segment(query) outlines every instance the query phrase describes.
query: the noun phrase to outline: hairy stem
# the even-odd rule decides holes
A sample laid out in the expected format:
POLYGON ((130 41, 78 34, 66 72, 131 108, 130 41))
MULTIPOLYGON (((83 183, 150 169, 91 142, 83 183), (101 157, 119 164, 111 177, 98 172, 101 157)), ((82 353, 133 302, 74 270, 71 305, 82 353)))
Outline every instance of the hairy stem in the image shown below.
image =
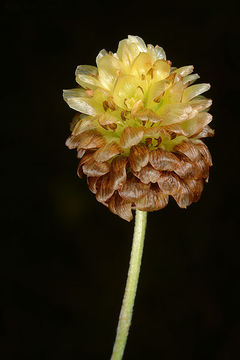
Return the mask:
POLYGON ((141 263, 145 235, 147 220, 147 212, 143 211, 136 210, 135 224, 134 231, 132 247, 130 262, 127 281, 119 319, 116 337, 111 358, 111 360, 120 360, 122 359, 127 340, 129 329, 131 322, 138 281, 141 263))

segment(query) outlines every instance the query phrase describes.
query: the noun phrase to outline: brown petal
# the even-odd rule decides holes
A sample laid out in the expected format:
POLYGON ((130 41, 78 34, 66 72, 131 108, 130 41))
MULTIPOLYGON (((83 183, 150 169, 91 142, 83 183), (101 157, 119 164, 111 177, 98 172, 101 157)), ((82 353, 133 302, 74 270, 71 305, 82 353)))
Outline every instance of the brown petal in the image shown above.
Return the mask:
POLYGON ((78 148, 77 154, 77 158, 80 159, 82 158, 86 151, 85 149, 80 148, 79 150, 78 148))
POLYGON ((179 160, 178 159, 174 154, 165 150, 161 149, 151 150, 149 157, 149 161, 153 167, 157 170, 167 171, 171 171, 175 170, 178 165, 179 160))
POLYGON ((184 182, 181 182, 181 186, 179 190, 178 189, 178 193, 173 195, 173 197, 177 203, 180 208, 185 208, 191 204, 193 200, 194 196, 190 189, 187 186, 184 182))
POLYGON ((187 156, 191 161, 195 161, 199 159, 200 158, 200 154, 197 146, 190 141, 184 141, 174 147, 174 152, 181 153, 187 156))
POLYGON ((109 172, 110 168, 110 165, 106 162, 98 162, 93 159, 92 159, 85 163, 84 164, 82 168, 85 175, 92 177, 100 176, 104 175, 109 172))
POLYGON ((70 135, 72 136, 68 137, 65 143, 65 144, 69 149, 73 149, 78 147, 78 136, 70 135))
POLYGON ((92 193, 96 194, 97 190, 97 183, 100 178, 98 177, 87 177, 87 181, 88 185, 89 188, 92 193))
POLYGON ((109 207, 110 211, 124 219, 124 220, 131 221, 133 217, 131 208, 131 202, 129 202, 123 199, 119 196, 117 192, 112 196, 112 197, 109 202, 109 207))
POLYGON ((192 137, 199 139, 197 138, 201 139, 199 138, 213 137, 215 132, 213 129, 211 129, 209 125, 207 125, 204 127, 203 128, 201 132, 196 135, 198 136, 194 136, 192 137))
POLYGON ((153 211, 161 209, 165 207, 168 203, 168 195, 163 194, 159 188, 157 187, 153 187, 152 185, 152 187, 143 198, 135 202, 137 210, 148 211, 153 211))
POLYGON ((142 167, 146 166, 148 164, 149 158, 149 152, 147 146, 143 144, 139 144, 131 147, 129 158, 129 162, 131 167, 134 171, 140 171, 142 167))
POLYGON ((93 155, 93 153, 89 152, 90 153, 85 153, 80 161, 78 166, 77 173, 78 177, 81 178, 83 177, 83 172, 82 168, 83 164, 84 164, 91 160, 93 155))
POLYGON ((94 130, 88 130, 76 136, 72 136, 67 139, 66 144, 70 149, 76 148, 76 147, 84 149, 98 148, 104 145, 105 141, 101 134, 94 130))
POLYGON ((208 179, 209 173, 209 167, 207 163, 205 162, 203 158, 201 159, 200 159, 195 163, 195 167, 197 168, 199 172, 199 176, 198 177, 194 177, 195 179, 200 178, 208 179))
POLYGON ((207 146, 203 143, 199 143, 195 145, 199 148, 198 149, 203 157, 208 166, 212 166, 212 158, 209 150, 207 146))
POLYGON ((159 171, 154 169, 151 165, 148 165, 144 167, 138 172, 137 173, 133 173, 140 179, 142 183, 147 184, 152 183, 156 183, 158 180, 160 176, 160 172, 159 171))
POLYGON ((110 174, 108 173, 100 178, 99 181, 99 188, 97 191, 96 195, 96 199, 100 202, 105 202, 113 195, 114 191, 114 190, 111 185, 110 180, 110 174))
POLYGON ((121 135, 120 142, 121 147, 125 149, 125 148, 129 148, 134 145, 137 145, 142 139, 144 132, 143 128, 141 127, 134 128, 132 127, 126 127, 123 131, 121 135))
MULTIPOLYGON (((184 179, 186 178, 197 179, 202 177, 201 174, 201 170, 196 166, 197 162, 193 162, 189 160, 186 156, 182 154, 179 154, 177 155, 180 161, 179 160, 178 165, 174 171, 180 178, 184 179)), ((199 162, 201 160, 200 158, 199 162)))
POLYGON ((113 189, 116 190, 122 186, 126 180, 126 171, 127 157, 119 156, 114 159, 111 164, 110 177, 110 179, 113 189))
POLYGON ((101 162, 109 160, 111 158, 116 155, 120 154, 122 151, 120 147, 116 142, 112 141, 99 149, 95 152, 94 157, 95 160, 101 162))
POLYGON ((129 177, 124 184, 121 189, 118 190, 119 195, 124 199, 128 201, 134 201, 143 197, 149 190, 150 186, 142 183, 135 177, 133 176, 129 176, 129 177))
POLYGON ((193 179, 187 179, 184 181, 187 186, 192 193, 193 197, 193 202, 197 202, 200 199, 204 184, 203 180, 201 179, 197 180, 193 179))
POLYGON ((177 175, 173 172, 162 172, 158 181, 158 183, 159 187, 164 194, 169 195, 176 195, 181 187, 181 181, 177 175))

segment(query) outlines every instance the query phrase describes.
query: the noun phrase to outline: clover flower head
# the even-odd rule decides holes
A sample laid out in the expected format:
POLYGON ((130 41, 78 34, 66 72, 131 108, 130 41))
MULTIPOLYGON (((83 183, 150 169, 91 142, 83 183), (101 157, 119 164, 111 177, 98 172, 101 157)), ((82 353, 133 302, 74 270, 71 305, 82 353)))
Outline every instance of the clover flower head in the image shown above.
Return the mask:
POLYGON ((213 163, 207 146, 201 140, 206 137, 213 136, 214 132, 208 125, 213 117, 207 112, 213 101, 201 95, 211 87, 207 83, 191 85, 199 78, 198 74, 192 74, 194 66, 172 67, 171 61, 167 60, 164 50, 160 46, 147 45, 139 36, 130 36, 119 42, 116 54, 102 49, 96 59, 97 66, 81 65, 76 68, 76 80, 80 87, 64 91, 64 98, 70 107, 77 111, 72 123, 72 133, 65 143, 71 149, 77 148, 77 155, 80 160, 77 173, 80 178, 86 174, 89 189, 96 195, 96 199, 125 220, 131 221, 133 209, 152 211, 162 209, 167 205, 170 195, 182 209, 194 202, 198 201, 201 195, 204 183, 208 180, 209 168, 213 163))

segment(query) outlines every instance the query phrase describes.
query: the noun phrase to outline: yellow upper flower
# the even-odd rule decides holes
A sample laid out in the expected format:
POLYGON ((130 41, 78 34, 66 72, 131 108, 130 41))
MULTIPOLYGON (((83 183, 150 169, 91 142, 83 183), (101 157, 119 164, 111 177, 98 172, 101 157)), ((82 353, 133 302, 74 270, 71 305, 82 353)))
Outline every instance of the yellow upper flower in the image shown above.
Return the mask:
MULTIPOLYGON (((185 207, 195 200, 181 201, 173 190, 163 190, 162 182, 165 176, 169 181, 170 171, 174 178, 195 180, 199 182, 208 177, 208 168, 211 164, 210 156, 203 148, 202 138, 213 135, 213 131, 208 125, 213 117, 207 112, 212 102, 201 95, 211 87, 205 83, 195 85, 191 84, 199 78, 198 74, 193 74, 193 65, 176 68, 171 67, 171 62, 167 60, 164 50, 160 46, 147 45, 139 36, 130 36, 120 42, 116 54, 102 49, 96 59, 97 66, 83 65, 78 66, 76 70, 76 80, 80 87, 69 90, 64 90, 64 98, 71 108, 78 112, 74 119, 72 133, 66 143, 69 148, 77 148, 79 158, 83 158, 80 163, 81 170, 90 178, 102 177, 100 182, 94 188, 94 192, 98 194, 98 187, 104 176, 110 176, 111 172, 115 171, 112 162, 115 157, 126 157, 125 167, 127 174, 131 173, 131 181, 144 182, 142 175, 143 171, 148 174, 149 189, 155 194, 167 196, 172 195, 181 207, 185 207), (199 161, 198 168, 202 170, 184 173, 195 160, 199 161), (168 157, 169 165, 160 161, 160 152, 162 157, 168 157), (188 160, 178 157, 180 152, 184 153, 188 160), (201 161, 205 161, 207 171, 203 170, 201 161), (155 159, 154 150, 158 150, 158 158, 155 159), (143 162, 143 149, 145 149, 145 159, 143 162), (155 182, 160 186, 156 190, 155 182)), ((128 181, 128 175, 126 175, 123 182, 119 182, 119 187, 112 184, 104 185, 110 189, 108 196, 102 197, 98 195, 97 199, 109 207, 113 197, 120 196, 129 204, 130 208, 149 209, 158 209, 160 205, 145 207, 138 202, 145 196, 150 196, 145 193, 137 198, 125 196, 122 187, 124 182, 128 181)), ((189 191, 196 192, 197 184, 189 185, 185 180, 184 187, 188 186, 189 191)))
MULTIPOLYGON (((144 124, 144 128, 166 128, 182 136, 173 142, 167 137, 162 138, 161 147, 170 150, 178 141, 182 141, 184 137, 195 137, 212 120, 212 116, 204 110, 208 109, 211 104, 211 100, 198 96, 210 88, 209 84, 189 85, 199 78, 198 74, 192 74, 193 66, 186 66, 176 69, 171 67, 171 62, 166 60, 165 50, 158 46, 146 45, 140 37, 128 35, 128 39, 120 41, 117 53, 108 53, 104 50, 100 51, 96 59, 97 66, 81 65, 76 68, 76 80, 81 87, 76 89, 64 90, 64 98, 70 107, 83 114, 94 117, 94 125, 102 133, 110 138, 113 137, 115 141, 119 141, 123 130, 127 127, 138 127, 144 124)), ((89 116, 76 127, 74 133, 79 131, 79 125, 84 131, 92 127, 89 116)), ((144 135, 151 138, 151 133, 144 135)))

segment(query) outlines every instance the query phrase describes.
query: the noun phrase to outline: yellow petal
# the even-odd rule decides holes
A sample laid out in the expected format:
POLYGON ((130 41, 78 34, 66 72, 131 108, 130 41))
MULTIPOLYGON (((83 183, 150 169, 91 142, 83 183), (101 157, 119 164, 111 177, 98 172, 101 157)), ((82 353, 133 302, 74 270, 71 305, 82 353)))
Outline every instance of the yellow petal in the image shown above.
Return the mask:
POLYGON ((152 85, 150 88, 148 96, 148 103, 150 107, 153 101, 158 102, 160 102, 161 98, 168 86, 168 82, 165 80, 161 80, 157 82, 152 84, 152 85))
POLYGON ((187 75, 191 74, 194 68, 192 65, 188 65, 190 66, 184 66, 179 68, 174 71, 174 73, 176 73, 182 76, 183 77, 187 76, 187 75))
POLYGON ((186 84, 188 83, 189 85, 196 81, 196 80, 200 78, 201 77, 197 74, 190 74, 192 75, 185 76, 183 80, 183 83, 186 84))
POLYGON ((98 63, 99 80, 103 87, 108 90, 112 90, 116 81, 116 80, 119 75, 121 71, 121 64, 119 60, 113 56, 108 54, 102 57, 101 57, 98 63))
POLYGON ((158 112, 163 121, 161 124, 163 126, 181 122, 186 120, 189 116, 192 111, 192 107, 188 104, 185 104, 182 103, 178 104, 168 104, 161 107, 158 112))
POLYGON ((97 75, 97 69, 95 66, 85 65, 82 65, 78 66, 75 72, 76 79, 77 83, 83 87, 84 88, 95 89, 98 85, 99 87, 99 82, 96 77, 97 75))
POLYGON ((139 100, 141 100, 144 96, 143 92, 142 91, 138 91, 138 88, 141 88, 142 82, 138 79, 135 77, 131 75, 124 75, 119 77, 115 85, 113 92, 113 99, 116 104, 120 107, 122 108, 126 108, 126 106, 125 99, 129 100, 134 99, 134 103, 139 100))
POLYGON ((96 115, 98 111, 99 107, 99 104, 98 104, 91 98, 82 97, 82 89, 74 89, 70 90, 63 90, 63 95, 64 99, 72 109, 88 115, 96 115))
MULTIPOLYGON (((192 119, 188 120, 185 121, 180 124, 173 124, 166 128, 167 130, 171 130, 177 134, 182 135, 189 137, 195 137, 202 132, 205 127, 210 123, 212 119, 212 115, 206 112, 201 112, 196 116, 192 119)), ((201 137, 204 137, 204 133, 203 136, 201 137)))
POLYGON ((152 60, 150 55, 146 53, 140 53, 136 58, 133 63, 131 69, 131 74, 137 76, 141 79, 142 74, 143 75, 146 75, 152 66, 152 60))
POLYGON ((108 52, 104 49, 102 49, 98 54, 96 58, 96 64, 98 65, 99 62, 102 57, 108 54, 108 52))
POLYGON ((161 59, 156 61, 153 66, 153 81, 159 81, 164 79, 168 77, 170 73, 170 66, 168 62, 164 60, 161 59))
POLYGON ((156 44, 155 49, 156 55, 158 59, 161 59, 166 60, 166 56, 165 52, 163 48, 157 45, 156 44))
POLYGON ((125 39, 121 41, 120 40, 118 48, 117 53, 118 58, 121 60, 126 68, 127 69, 129 69, 131 65, 134 60, 139 54, 140 52, 138 44, 135 43, 130 41, 129 39, 125 39))
POLYGON ((146 49, 146 45, 144 41, 141 37, 137 36, 128 35, 128 40, 132 43, 136 44, 137 47, 140 52, 146 52, 147 48, 146 49))
POLYGON ((204 83, 200 84, 193 85, 185 89, 183 94, 182 101, 183 102, 187 102, 194 98, 195 97, 210 89, 210 84, 204 83))

